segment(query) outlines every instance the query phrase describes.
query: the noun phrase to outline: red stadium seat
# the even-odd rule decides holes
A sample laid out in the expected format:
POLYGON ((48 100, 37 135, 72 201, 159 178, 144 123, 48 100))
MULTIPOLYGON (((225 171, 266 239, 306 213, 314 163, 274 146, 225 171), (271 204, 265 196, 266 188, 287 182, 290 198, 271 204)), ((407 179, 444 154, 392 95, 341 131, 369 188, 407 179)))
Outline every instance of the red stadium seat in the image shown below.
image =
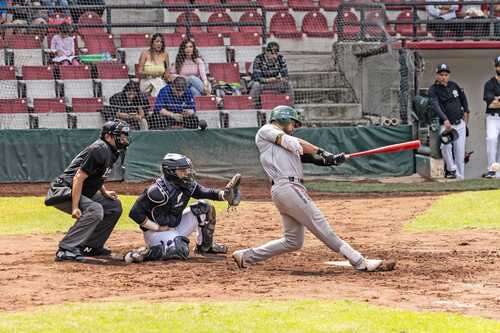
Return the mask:
POLYGON ((320 12, 314 11, 315 12, 310 12, 305 15, 303 19, 302 26, 302 31, 308 35, 306 36, 313 37, 324 37, 331 38, 335 35, 333 31, 329 31, 326 17, 320 12))
POLYGON ((224 45, 224 40, 222 36, 222 35, 215 33, 194 33, 193 35, 192 33, 192 38, 195 42, 197 47, 203 48, 204 47, 223 47, 224 45))
POLYGON ((26 97, 31 98, 55 98, 56 94, 54 77, 53 68, 52 66, 22 66, 23 81, 26 88, 26 97))
POLYGON ((256 23, 261 25, 259 26, 240 26, 238 31, 242 32, 257 33, 262 34, 262 29, 263 19, 261 14, 253 10, 249 10, 251 11, 247 11, 240 17, 239 22, 242 23, 256 23))
POLYGON ((297 11, 308 11, 317 10, 318 8, 319 7, 314 4, 313 0, 288 0, 288 6, 294 10, 297 11))
POLYGON ((345 10, 342 15, 338 14, 334 22, 334 32, 336 32, 341 40, 348 39, 357 39, 360 32, 360 28, 359 21, 357 17, 352 11, 345 10))
MULTIPOLYGON (((71 16, 66 16, 65 14, 61 13, 54 13, 48 17, 48 24, 51 25, 60 25, 64 23, 71 24, 73 23, 72 18, 71 16)), ((49 27, 48 29, 48 33, 56 33, 60 30, 59 29, 58 27, 49 27)))
POLYGON ((214 33, 196 33, 192 35, 192 37, 196 44, 201 56, 205 63, 214 63, 225 62, 227 61, 226 50, 224 46, 224 40, 222 35, 214 33))
POLYGON ((33 115, 32 118, 36 120, 36 125, 32 123, 34 128, 68 128, 68 116, 66 113, 66 106, 63 98, 55 98, 53 99, 34 99, 33 110, 36 115, 33 115))
POLYGON ((4 82, 7 80, 16 80, 16 76, 15 67, 13 66, 0 66, 0 81, 4 82))
MULTIPOLYGON (((163 4, 173 6, 185 5, 189 5, 191 1, 187 0, 163 0, 163 4)), ((170 11, 183 11, 186 9, 167 9, 170 11)))
MULTIPOLYGON (((249 1, 247 0, 226 0, 226 4, 231 5, 248 5, 249 3, 249 1)), ((231 8, 231 11, 245 11, 249 8, 236 9, 238 8, 231 8)))
POLYGON ((101 89, 101 96, 109 98, 116 93, 122 91, 123 87, 129 82, 128 70, 129 71, 127 66, 123 64, 113 63, 96 63, 97 77, 100 81, 101 89))
POLYGON ((209 63, 209 72, 215 79, 218 84, 222 82, 227 83, 240 83, 240 79, 239 66, 237 63, 209 63))
POLYGON ((218 110, 218 109, 215 96, 196 96, 195 99, 195 104, 197 112, 200 111, 209 111, 218 110))
POLYGON ((104 121, 102 114, 103 107, 103 102, 101 98, 72 98, 72 114, 71 114, 74 118, 72 127, 79 128, 101 128, 104 121))
POLYGON ((28 107, 27 103, 25 99, 0 99, 0 129, 30 129, 30 120, 28 112, 28 107))
MULTIPOLYGON (((180 25, 175 27, 175 32, 180 33, 186 33, 187 31, 186 27, 187 25, 187 20, 189 16, 189 22, 192 23, 201 23, 201 21, 198 15, 192 12, 185 12, 180 15, 177 18, 176 23, 180 25)), ((190 29, 191 33, 198 32, 202 32, 202 30, 201 26, 191 26, 190 29)))
POLYGON ((200 8, 200 11, 214 11, 215 7, 221 5, 221 1, 219 0, 195 0, 194 3, 196 5, 203 5, 212 6, 208 8, 200 8))
POLYGON ((76 97, 72 98, 72 110, 73 112, 82 113, 101 112, 103 108, 103 102, 101 98, 74 98, 76 97))
POLYGON ((0 114, 28 113, 28 107, 27 103, 25 99, 0 99, 0 114))
POLYGON ((149 34, 137 33, 124 33, 120 35, 120 38, 121 48, 146 48, 150 46, 151 40, 151 35, 149 34))
POLYGON ((209 128, 220 128, 221 121, 219 112, 215 96, 197 96, 195 98, 196 114, 200 120, 206 121, 209 128))
POLYGON ((266 10, 271 11, 279 11, 286 10, 288 9, 286 5, 284 4, 282 0, 257 0, 257 4, 262 5, 266 10))
POLYGON ((253 109, 255 108, 254 101, 253 101, 251 96, 245 95, 235 96, 228 95, 224 96, 224 109, 228 110, 232 109, 233 110, 244 110, 253 109))
POLYGON ((366 17, 366 21, 365 21, 367 25, 366 30, 369 36, 373 37, 380 38, 384 37, 386 33, 392 36, 396 34, 395 30, 388 24, 386 23, 387 19, 383 10, 378 10, 376 9, 368 11, 366 17))
POLYGON ((287 105, 292 106, 293 104, 293 100, 290 96, 286 95, 278 94, 262 94, 261 97, 261 103, 262 109, 272 109, 277 106, 282 105, 287 105))
POLYGON ((18 92, 18 83, 16 77, 16 72, 14 66, 0 66, 0 77, 1 85, 2 89, 0 89, 0 99, 16 99, 19 97, 18 92))
POLYGON ((78 31, 80 35, 94 34, 105 33, 105 27, 96 27, 95 25, 102 25, 103 23, 102 19, 97 13, 93 12, 85 12, 79 17, 78 24, 78 31), (93 26, 84 27, 80 25, 93 25, 93 26))
POLYGON ((320 7, 324 9, 326 11, 336 11, 337 9, 343 1, 341 0, 320 0, 319 3, 320 7))
POLYGON ((74 97, 94 97, 94 86, 93 82, 91 78, 91 72, 90 67, 86 65, 80 66, 59 66, 61 83, 64 91, 64 96, 70 99, 74 97))
POLYGON ((234 32, 230 34, 230 45, 233 46, 258 46, 262 45, 260 35, 257 33, 250 33, 234 32))
POLYGON ((83 36, 84 42, 89 54, 98 54, 107 52, 113 55, 117 54, 116 53, 116 48, 113 39, 113 35, 100 33, 98 34, 87 34, 83 36))
POLYGON ((221 11, 218 11, 214 13, 208 18, 208 23, 221 23, 221 25, 209 26, 207 27, 208 32, 224 34, 226 36, 231 33, 235 31, 234 27, 231 25, 226 25, 228 24, 232 24, 233 22, 230 16, 226 13, 221 11))
POLYGON ((181 33, 164 33, 163 35, 166 47, 179 47, 179 46, 184 39, 186 38, 186 35, 181 33))
POLYGON ((24 65, 30 65, 39 66, 43 65, 43 60, 42 45, 43 39, 36 35, 30 35, 16 34, 7 36, 4 43, 6 48, 8 48, 7 53, 13 53, 13 65, 19 66, 24 65))
POLYGON ((234 49, 235 62, 239 63, 240 70, 245 70, 245 63, 249 62, 252 63, 256 56, 262 53, 262 43, 259 34, 255 33, 237 33, 239 32, 230 34, 230 44, 232 49, 234 49))
POLYGON ((47 113, 51 112, 60 113, 65 113, 66 111, 66 106, 63 99, 61 98, 35 98, 33 104, 35 113, 47 113))
MULTIPOLYGON (((411 10, 405 10, 400 13, 396 19, 398 21, 407 22, 409 23, 396 23, 395 26, 395 31, 401 35, 402 36, 413 36, 413 14, 411 10)), ((422 30, 420 23, 417 27, 416 35, 419 36, 423 36, 427 35, 427 32, 422 30)))
POLYGON ((270 32, 275 36, 281 38, 302 38, 302 32, 297 31, 296 24, 294 18, 290 13, 286 12, 278 12, 273 15, 270 22, 270 32))

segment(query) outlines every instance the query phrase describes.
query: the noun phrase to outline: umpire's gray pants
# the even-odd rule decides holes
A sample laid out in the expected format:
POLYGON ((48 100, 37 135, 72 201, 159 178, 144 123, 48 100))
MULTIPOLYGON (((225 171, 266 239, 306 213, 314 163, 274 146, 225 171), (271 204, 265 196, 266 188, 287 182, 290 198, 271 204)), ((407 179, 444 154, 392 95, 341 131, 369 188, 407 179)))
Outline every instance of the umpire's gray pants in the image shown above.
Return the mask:
MULTIPOLYGON (((456 129, 459 135, 458 139, 454 142, 449 144, 440 144, 441 152, 446 165, 447 171, 456 171, 457 179, 464 179, 465 157, 466 130, 465 121, 461 119, 461 122, 457 125, 452 125, 452 127, 456 129)), ((445 130, 444 126, 441 126, 440 134, 445 130)))
MULTIPOLYGON (((68 250, 85 247, 102 248, 109 237, 121 215, 122 211, 121 201, 109 199, 104 197, 98 192, 91 198, 82 195, 80 200, 79 207, 82 213, 81 216, 68 231, 63 239, 59 243, 60 248, 68 250)), ((53 206, 58 209, 70 214, 72 213, 72 206, 71 199, 67 201, 53 206)))
POLYGON ((344 241, 338 237, 329 225, 327 220, 309 196, 304 186, 284 180, 279 182, 272 187, 272 198, 281 215, 284 229, 284 237, 280 239, 271 241, 261 246, 252 249, 245 254, 245 261, 251 264, 287 252, 298 250, 303 246, 304 238, 304 228, 306 228, 333 251, 340 253, 346 257, 354 266, 364 259, 359 252, 355 251, 344 241))

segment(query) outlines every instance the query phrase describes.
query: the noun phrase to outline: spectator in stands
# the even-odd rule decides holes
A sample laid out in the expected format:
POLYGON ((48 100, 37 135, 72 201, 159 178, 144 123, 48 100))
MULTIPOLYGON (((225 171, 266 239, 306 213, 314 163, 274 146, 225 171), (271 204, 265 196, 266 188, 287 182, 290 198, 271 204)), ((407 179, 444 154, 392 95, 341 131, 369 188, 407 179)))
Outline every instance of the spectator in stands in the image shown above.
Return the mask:
POLYGON ((198 117, 196 115, 195 102, 186 80, 183 76, 177 76, 170 85, 169 84, 162 89, 158 95, 154 109, 153 119, 150 123, 150 127, 162 128, 171 127, 197 128, 199 123, 198 117))
MULTIPOLYGON (((13 16, 13 24, 25 25, 29 24, 36 25, 46 25, 48 19, 46 13, 37 9, 18 9, 12 10, 13 16)), ((40 6, 40 2, 36 1, 24 0, 12 0, 12 6, 40 6)), ((30 32, 34 34, 46 34, 46 28, 33 28, 30 32)), ((27 29, 22 28, 20 29, 15 29, 13 33, 26 33, 27 29)))
POLYGON ((52 60, 52 62, 64 65, 80 65, 80 62, 78 58, 75 54, 75 45, 73 36, 71 36, 72 28, 68 23, 64 23, 59 26, 59 33, 53 36, 51 43, 51 50, 55 53, 55 57, 52 60))
POLYGON ((465 19, 464 27, 466 30, 474 32, 474 36, 489 36, 489 23, 482 23, 474 22, 478 19, 485 18, 489 15, 487 11, 483 11, 480 4, 471 4, 469 5, 465 3, 475 0, 463 0, 463 6, 461 10, 457 15, 458 16, 465 19))
MULTIPOLYGON (((446 31, 453 32, 455 36, 462 37, 463 35, 464 26, 463 23, 458 22, 447 22, 445 21, 456 19, 459 6, 457 0, 457 4, 430 5, 426 5, 426 10, 430 19, 435 22, 429 22, 427 26, 429 31, 433 31, 437 38, 442 38, 446 31)), ((456 2, 453 0, 438 0, 436 1, 451 2, 456 2)))
MULTIPOLYGON (((66 7, 70 6, 67 0, 41 0, 41 5, 46 6, 54 7, 57 6, 66 7)), ((53 10, 55 9, 49 9, 48 14, 51 15, 55 12, 59 13, 61 12, 63 13, 67 16, 71 15, 70 14, 69 8, 64 8, 66 9, 59 9, 53 10)))
POLYGON ((272 90, 281 93, 285 93, 292 97, 292 93, 290 85, 288 81, 288 70, 286 61, 283 55, 279 54, 279 44, 275 42, 269 42, 264 52, 256 57, 253 64, 252 80, 250 83, 250 95, 256 103, 257 107, 260 107, 260 96, 263 90, 272 90))
POLYGON ((109 102, 115 119, 126 121, 132 130, 148 130, 148 124, 146 119, 146 115, 149 110, 149 103, 148 99, 140 90, 139 83, 130 80, 124 87, 122 91, 115 94, 111 97, 109 102))
POLYGON ((189 87, 193 96, 208 95, 210 94, 210 85, 206 73, 205 64, 202 58, 200 57, 199 52, 194 41, 189 39, 186 39, 181 42, 174 66, 172 66, 170 71, 172 75, 171 80, 180 75, 186 78, 189 87))
POLYGON ((166 85, 165 79, 168 74, 168 70, 169 58, 168 54, 165 50, 165 42, 162 34, 157 33, 152 36, 151 41, 150 48, 142 52, 139 60, 138 73, 140 77, 140 85, 141 91, 156 97, 161 89, 166 85))

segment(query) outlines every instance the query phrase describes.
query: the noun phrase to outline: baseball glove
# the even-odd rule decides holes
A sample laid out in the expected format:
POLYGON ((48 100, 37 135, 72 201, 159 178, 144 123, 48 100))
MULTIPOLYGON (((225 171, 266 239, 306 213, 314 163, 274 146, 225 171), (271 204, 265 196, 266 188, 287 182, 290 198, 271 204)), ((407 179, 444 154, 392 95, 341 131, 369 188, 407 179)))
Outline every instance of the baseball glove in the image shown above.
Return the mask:
POLYGON ((241 200, 240 190, 239 187, 240 187, 241 175, 239 174, 235 174, 232 178, 226 185, 224 189, 224 198, 228 203, 229 207, 236 206, 238 206, 241 200))

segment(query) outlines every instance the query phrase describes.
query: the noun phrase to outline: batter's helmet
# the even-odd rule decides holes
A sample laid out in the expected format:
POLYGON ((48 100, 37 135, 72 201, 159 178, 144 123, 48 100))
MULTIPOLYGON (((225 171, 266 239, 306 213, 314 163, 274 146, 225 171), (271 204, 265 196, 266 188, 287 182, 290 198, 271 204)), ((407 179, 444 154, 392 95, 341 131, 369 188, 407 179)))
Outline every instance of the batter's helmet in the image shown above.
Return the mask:
POLYGON ((126 149, 129 144, 128 137, 129 133, 129 126, 126 122, 118 120, 113 121, 109 121, 105 123, 102 128, 100 137, 104 140, 105 138, 105 134, 111 135, 115 138, 115 142, 117 149, 126 149), (120 137, 124 134, 127 138, 125 140, 120 137))
POLYGON ((194 179, 194 174, 193 165, 190 159, 182 154, 173 153, 169 153, 164 156, 162 163, 162 170, 164 177, 168 180, 172 181, 176 184, 183 187, 189 187, 193 183, 194 179), (187 175, 183 177, 179 177, 176 172, 178 170, 188 170, 187 175))
POLYGON ((453 142, 457 140, 459 136, 459 135, 456 129, 452 128, 448 129, 450 130, 446 130, 441 133, 440 139, 442 144, 448 144, 453 142))
POLYGON ((299 114, 293 107, 287 106, 276 106, 272 111, 270 115, 270 120, 269 122, 275 121, 281 124, 287 124, 292 120, 293 120, 299 125, 301 125, 301 121, 299 119, 299 114))

